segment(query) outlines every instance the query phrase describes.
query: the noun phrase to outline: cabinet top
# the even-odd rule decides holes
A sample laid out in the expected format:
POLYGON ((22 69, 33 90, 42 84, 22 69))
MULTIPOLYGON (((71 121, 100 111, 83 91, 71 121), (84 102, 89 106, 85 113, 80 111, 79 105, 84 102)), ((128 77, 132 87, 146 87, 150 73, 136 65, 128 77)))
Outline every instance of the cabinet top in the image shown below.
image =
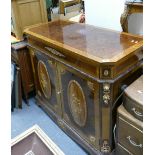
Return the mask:
POLYGON ((133 52, 137 51, 142 49, 143 41, 142 37, 122 32, 119 32, 111 30, 100 28, 93 26, 85 24, 81 24, 68 21, 63 21, 59 20, 57 21, 41 24, 36 26, 32 26, 32 27, 25 30, 25 33, 29 35, 36 38, 44 41, 64 49, 68 52, 77 54, 78 55, 91 59, 100 63, 109 62, 116 62, 124 57, 125 57, 133 52))

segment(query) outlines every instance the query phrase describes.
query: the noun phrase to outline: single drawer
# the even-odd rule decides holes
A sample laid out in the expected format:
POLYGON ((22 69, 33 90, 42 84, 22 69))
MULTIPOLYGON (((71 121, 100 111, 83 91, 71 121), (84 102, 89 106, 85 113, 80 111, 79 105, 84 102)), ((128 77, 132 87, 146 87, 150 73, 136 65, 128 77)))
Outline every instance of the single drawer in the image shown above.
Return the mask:
POLYGON ((134 155, 130 152, 120 144, 118 142, 116 145, 115 154, 118 155, 134 155))
POLYGON ((118 109, 117 127, 117 142, 119 143, 130 152, 135 155, 142 155, 143 153, 143 127, 143 123, 135 118, 129 113, 125 110, 125 108, 121 105, 118 109))
POLYGON ((132 115, 136 118, 141 121, 143 121, 143 76, 142 76, 139 78, 128 87, 125 90, 123 98, 123 104, 126 110, 132 115))
POLYGON ((134 101, 128 96, 125 94, 123 100, 123 104, 126 110, 137 119, 141 121, 143 121, 143 106, 140 104, 134 101))

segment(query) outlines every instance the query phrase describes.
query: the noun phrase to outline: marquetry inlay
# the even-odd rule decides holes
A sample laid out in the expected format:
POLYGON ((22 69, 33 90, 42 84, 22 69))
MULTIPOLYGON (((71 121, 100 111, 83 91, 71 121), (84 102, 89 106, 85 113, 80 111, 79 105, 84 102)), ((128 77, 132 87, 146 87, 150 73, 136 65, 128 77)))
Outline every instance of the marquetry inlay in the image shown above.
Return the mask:
POLYGON ((87 116, 87 107, 85 97, 82 89, 80 85, 77 81, 73 80, 72 79, 69 83, 68 88, 68 100, 71 113, 74 120, 76 124, 77 124, 82 127, 86 124, 87 116))
POLYGON ((61 65, 59 69, 60 71, 61 76, 62 75, 66 73, 66 69, 62 66, 61 65))
POLYGON ((95 144, 96 138, 94 136, 90 136, 89 138, 92 143, 95 144))
POLYGON ((50 79, 46 66, 43 61, 40 60, 38 63, 38 76, 40 85, 43 93, 46 98, 49 99, 51 96, 51 86, 50 79))
POLYGON ((108 105, 110 100, 110 84, 108 83, 104 83, 103 86, 103 100, 105 105, 108 105))
POLYGON ((94 91, 94 84, 92 82, 88 81, 87 80, 87 84, 90 90, 94 91))

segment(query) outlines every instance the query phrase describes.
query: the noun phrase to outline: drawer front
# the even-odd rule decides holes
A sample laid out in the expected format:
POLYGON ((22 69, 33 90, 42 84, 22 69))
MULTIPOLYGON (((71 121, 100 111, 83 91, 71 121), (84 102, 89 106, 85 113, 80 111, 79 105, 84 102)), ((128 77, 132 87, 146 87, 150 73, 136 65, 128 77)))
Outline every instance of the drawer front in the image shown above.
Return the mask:
POLYGON ((95 108, 94 93, 95 89, 94 87, 94 83, 89 81, 88 80, 81 77, 70 70, 66 67, 60 64, 59 68, 61 69, 60 74, 62 94, 63 112, 63 118, 68 125, 73 129, 85 140, 89 143, 93 145, 97 144, 96 143, 95 130, 95 108))
POLYGON ((118 143, 116 145, 115 154, 118 155, 134 155, 130 152, 125 148, 118 143))
POLYGON ((124 119, 120 117, 119 116, 118 123, 118 128, 117 132, 118 136, 118 143, 119 143, 130 152, 136 155, 142 155, 143 153, 143 132, 139 129, 130 123, 129 123, 124 119))
POLYGON ((126 110, 132 115, 136 118, 141 121, 143 121, 143 105, 141 105, 133 100, 129 97, 126 95, 124 95, 123 100, 123 104, 126 110))
POLYGON ((99 67, 95 62, 91 62, 91 60, 88 60, 82 57, 78 57, 80 56, 74 53, 71 54, 63 49, 64 48, 59 47, 55 47, 55 45, 52 45, 52 46, 48 44, 46 44, 42 42, 31 39, 29 40, 29 44, 37 49, 42 51, 48 55, 53 57, 59 60, 60 61, 62 61, 66 63, 64 64, 69 64, 69 65, 74 67, 86 73, 91 75, 93 77, 99 77, 99 67))

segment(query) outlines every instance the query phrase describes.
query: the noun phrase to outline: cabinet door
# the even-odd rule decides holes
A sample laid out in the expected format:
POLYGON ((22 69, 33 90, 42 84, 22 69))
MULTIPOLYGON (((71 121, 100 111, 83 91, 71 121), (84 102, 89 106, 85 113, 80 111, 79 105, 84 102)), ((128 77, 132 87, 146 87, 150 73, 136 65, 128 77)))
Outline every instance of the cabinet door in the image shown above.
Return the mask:
POLYGON ((35 80, 37 99, 38 99, 40 104, 45 107, 48 111, 51 110, 56 113, 56 114, 61 115, 61 103, 57 101, 59 100, 58 98, 59 96, 57 95, 58 89, 58 85, 57 72, 55 60, 51 59, 44 54, 38 51, 35 51, 35 56, 33 57, 33 61, 35 76, 35 80))
POLYGON ((95 114, 95 91, 99 90, 95 90, 94 83, 84 78, 83 78, 76 73, 76 74, 63 65, 59 64, 60 74, 61 90, 62 100, 63 116, 62 116, 65 122, 85 140, 90 144, 95 145, 96 145, 95 122, 96 121, 95 114))

